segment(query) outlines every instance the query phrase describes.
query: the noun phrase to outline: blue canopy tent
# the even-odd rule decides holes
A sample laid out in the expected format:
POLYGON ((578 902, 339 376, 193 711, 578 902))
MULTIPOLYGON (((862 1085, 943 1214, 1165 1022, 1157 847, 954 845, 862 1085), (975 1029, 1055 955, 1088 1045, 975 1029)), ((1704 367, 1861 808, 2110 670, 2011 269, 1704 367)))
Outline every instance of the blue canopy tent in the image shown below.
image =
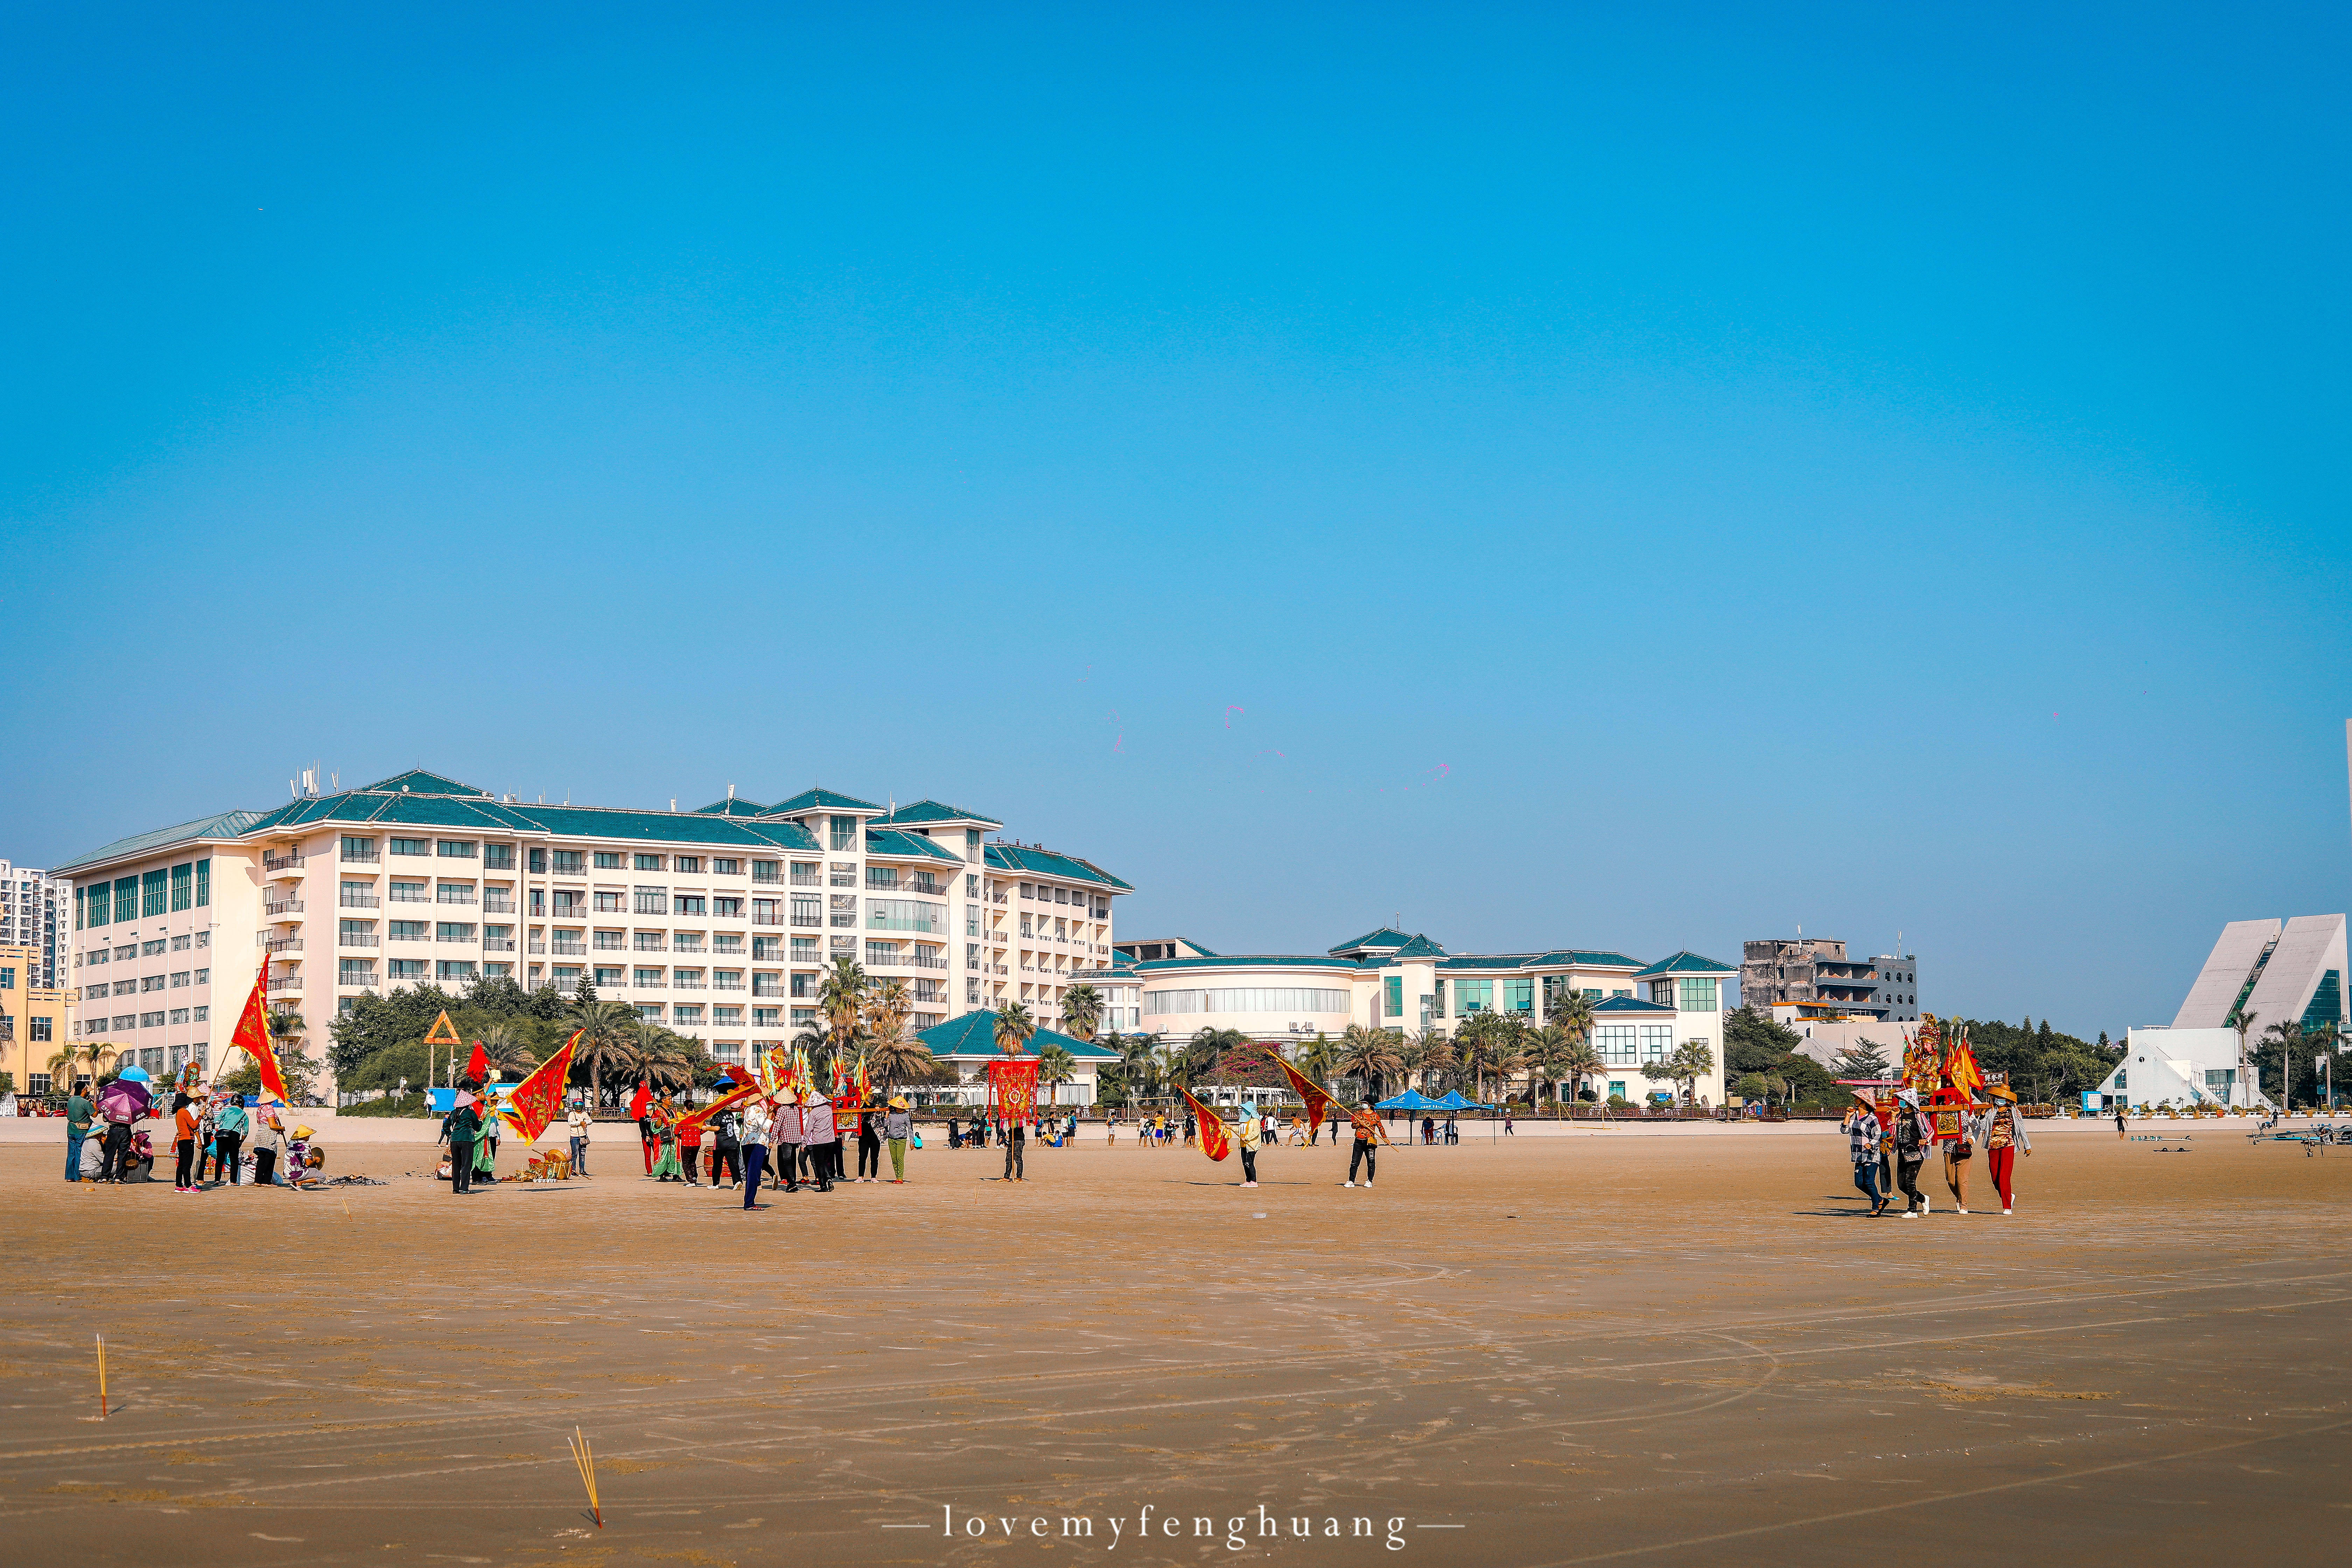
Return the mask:
POLYGON ((1419 1112, 1444 1109, 1443 1102, 1427 1098, 1416 1090, 1409 1089, 1386 1100, 1376 1102, 1374 1110, 1385 1112, 1419 1112))

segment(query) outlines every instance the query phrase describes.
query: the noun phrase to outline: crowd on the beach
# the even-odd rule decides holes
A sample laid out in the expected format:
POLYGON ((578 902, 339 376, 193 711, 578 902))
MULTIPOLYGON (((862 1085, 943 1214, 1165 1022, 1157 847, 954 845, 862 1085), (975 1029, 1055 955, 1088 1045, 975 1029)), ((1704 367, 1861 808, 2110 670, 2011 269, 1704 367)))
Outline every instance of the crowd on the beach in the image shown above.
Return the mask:
POLYGON ((196 1194, 225 1185, 304 1187, 316 1184, 326 1156, 310 1126, 289 1121, 278 1107, 261 1110, 257 1119, 246 1096, 191 1086, 159 1090, 143 1070, 131 1066, 99 1090, 94 1100, 79 1086, 66 1101, 66 1181, 106 1184, 135 1184, 154 1181, 157 1157, 153 1137, 142 1122, 169 1119, 172 1133, 173 1190, 180 1194, 196 1194))
POLYGON ((2019 1153, 2031 1154, 2031 1142, 2013 1091, 1997 1084, 1985 1090, 1991 1103, 1979 1109, 1924 1108, 1917 1091, 1906 1088, 1897 1094, 1895 1113, 1886 1120, 1869 1108, 1856 1106, 1844 1120, 1855 1185, 1870 1202, 1869 1216, 1885 1215, 1898 1191, 1905 1200, 1902 1217, 1925 1217, 1932 1203, 1918 1183, 1923 1169, 1931 1157, 1938 1158, 1958 1214, 1969 1214, 1969 1173, 1980 1149, 2005 1215, 2013 1213, 2015 1164, 2019 1153))

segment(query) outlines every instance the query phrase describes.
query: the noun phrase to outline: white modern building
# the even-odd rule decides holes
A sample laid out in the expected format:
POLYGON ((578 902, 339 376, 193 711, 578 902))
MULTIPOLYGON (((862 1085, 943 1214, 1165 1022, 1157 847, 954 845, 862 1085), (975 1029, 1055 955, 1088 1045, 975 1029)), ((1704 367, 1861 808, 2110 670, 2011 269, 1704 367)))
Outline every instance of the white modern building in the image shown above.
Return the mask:
POLYGON ((220 1056, 257 967, 268 966, 269 999, 301 1012, 318 1039, 327 1018, 372 993, 429 983, 455 990, 486 976, 574 994, 583 983, 736 1061, 815 1022, 818 974, 832 958, 856 957, 874 978, 907 984, 919 1031, 962 1012, 1021 1001, 1049 1028, 1076 973, 1110 960, 1114 900, 1130 887, 1086 859, 992 837, 995 819, 930 800, 895 808, 817 788, 769 806, 730 795, 691 812, 523 804, 430 773, 408 772, 357 790, 303 796, 270 812, 228 812, 117 841, 58 869, 75 880, 69 984, 79 990, 78 1035, 131 1053, 152 1071, 220 1056))
POLYGON ((1444 1036, 1477 1012, 1504 1012, 1539 1025, 1564 992, 1580 990, 1595 1009, 1594 1044, 1607 1067, 1598 1090, 1638 1102, 1675 1087, 1644 1072, 1687 1041, 1706 1044, 1717 1068, 1693 1089, 1717 1105, 1723 1100, 1723 1011, 1736 968, 1684 951, 1651 964, 1615 952, 1565 949, 1491 955, 1452 954, 1425 936, 1382 928, 1317 954, 1220 955, 1181 938, 1124 944, 1114 965, 1086 977, 1109 999, 1134 996, 1141 1031, 1179 1042, 1206 1028, 1230 1030, 1289 1049, 1318 1034, 1336 1038, 1351 1024, 1444 1036), (1128 956, 1155 950, 1171 956, 1128 956))
POLYGON ((2268 1102, 2240 1072, 2241 1021, 2249 1053, 2274 1025, 2293 1020, 2308 1034, 2330 1024, 2346 1026, 2347 919, 2343 913, 2231 922, 2224 927, 2169 1026, 2136 1026, 2127 1031, 2125 1059, 2085 1100, 2086 1109, 2206 1102, 2245 1107, 2268 1102))
POLYGON ((0 858, 0 945, 31 949, 36 958, 29 984, 55 989, 66 946, 65 907, 70 897, 70 882, 44 870, 19 867, 0 858))

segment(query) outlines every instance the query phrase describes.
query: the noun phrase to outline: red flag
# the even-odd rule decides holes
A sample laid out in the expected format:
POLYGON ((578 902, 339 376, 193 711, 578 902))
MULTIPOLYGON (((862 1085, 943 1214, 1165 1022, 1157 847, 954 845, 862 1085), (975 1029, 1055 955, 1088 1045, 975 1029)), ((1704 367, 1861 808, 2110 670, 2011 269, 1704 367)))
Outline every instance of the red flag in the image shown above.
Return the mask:
POLYGON ((230 1041, 231 1049, 243 1049, 255 1061, 259 1076, 262 1094, 269 1101, 283 1104, 289 1103, 289 1097, 268 1032, 266 997, 268 961, 266 954, 230 1041))
POLYGON ((641 1081, 626 1110, 630 1119, 642 1119, 646 1115, 651 1103, 651 1092, 648 1083, 641 1081))
POLYGON ((1269 1048, 1269 1052, 1293 1088, 1306 1102, 1306 1119, 1311 1124, 1320 1124, 1338 1105, 1336 1098, 1300 1072, 1280 1055, 1278 1050, 1269 1048))
POLYGON ((487 1080, 488 1065, 485 1047, 482 1042, 478 1040, 473 1045, 473 1049, 462 1077, 479 1083, 487 1080))
POLYGON ((1198 1119, 1202 1148, 1213 1161, 1223 1161, 1231 1151, 1230 1140, 1224 1124, 1215 1113, 1197 1100, 1188 1090, 1179 1090, 1198 1119))
POLYGON ((739 1086, 709 1104, 680 1119, 675 1127, 681 1139, 691 1133, 698 1136, 709 1121, 730 1107, 763 1096, 763 1091, 756 1083, 739 1086))
POLYGON ((515 1087, 499 1114, 528 1142, 535 1143, 560 1108, 579 1031, 575 1030, 556 1053, 537 1068, 515 1087))

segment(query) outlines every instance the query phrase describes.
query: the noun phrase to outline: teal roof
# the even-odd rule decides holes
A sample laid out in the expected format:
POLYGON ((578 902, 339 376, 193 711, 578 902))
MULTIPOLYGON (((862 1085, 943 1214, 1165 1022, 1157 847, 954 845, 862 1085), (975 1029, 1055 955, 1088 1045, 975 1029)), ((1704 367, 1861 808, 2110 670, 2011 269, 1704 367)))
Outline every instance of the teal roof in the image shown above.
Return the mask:
POLYGON ((882 813, 882 805, 817 787, 814 787, 769 807, 767 814, 772 816, 788 816, 812 810, 832 810, 882 813))
POLYGON ((1464 955, 1444 958, 1433 966, 1440 972, 1470 971, 1516 971, 1525 968, 1534 954, 1503 954, 1499 955, 1464 955))
POLYGON ((1639 969, 1640 960, 1614 952, 1577 950, 1556 950, 1528 960, 1527 968, 1575 967, 1639 969))
POLYGON ((360 788, 366 792, 409 793, 443 795, 463 795, 488 797, 490 793, 423 770, 412 770, 360 788))
MULTIPOLYGON (((916 1037, 929 1048, 935 1058, 1001 1056, 994 1038, 995 1013, 978 1010, 919 1033, 916 1037)), ((1118 1058, 1118 1053, 1105 1047, 1088 1042, 1041 1026, 1032 1037, 1023 1055, 1035 1057, 1045 1044, 1057 1045, 1076 1058, 1098 1060, 1118 1058)))
POLYGON ((1423 935, 1416 935, 1412 941, 1387 955, 1390 962, 1416 958, 1442 959, 1446 956, 1445 950, 1440 945, 1423 935))
POLYGON ((1414 941, 1415 937, 1391 928, 1381 928, 1360 938, 1336 945, 1326 951, 1333 955, 1360 949, 1374 947, 1388 949, 1400 948, 1414 941))
POLYGON ((922 835, 894 830, 868 831, 866 835, 866 852, 870 855, 935 859, 960 865, 964 863, 961 856, 950 851, 922 835))
POLYGON ((1118 891, 1133 890, 1130 885, 1082 858, 1027 847, 990 843, 984 850, 986 864, 1001 870, 1094 882, 1118 891))
POLYGON ((1727 965, 1685 950, 1637 971, 1637 977, 1675 973, 1700 973, 1732 976, 1739 972, 1735 966, 1727 965))
POLYGON ((1674 1006, 1633 997, 1612 997, 1591 1005, 1591 1010, 1596 1015, 1622 1014, 1673 1015, 1677 1011, 1674 1006))
POLYGON ((739 797, 730 796, 695 809, 692 815, 712 815, 734 817, 755 817, 764 815, 769 808, 739 797))
POLYGON ((1275 967, 1304 967, 1326 970, 1350 971, 1368 966, 1348 957, 1301 955, 1268 955, 1259 954, 1139 961, 1133 965, 1137 973, 1146 974, 1187 969, 1214 969, 1275 967))
POLYGON ((77 858, 53 865, 51 874, 63 876, 79 867, 137 855, 174 844, 208 839, 232 839, 248 829, 263 814, 247 811, 231 811, 114 841, 77 858))
POLYGON ((1003 826, 1002 820, 932 800, 926 800, 903 806, 877 819, 876 825, 902 826, 950 822, 966 822, 992 826, 1003 826))

